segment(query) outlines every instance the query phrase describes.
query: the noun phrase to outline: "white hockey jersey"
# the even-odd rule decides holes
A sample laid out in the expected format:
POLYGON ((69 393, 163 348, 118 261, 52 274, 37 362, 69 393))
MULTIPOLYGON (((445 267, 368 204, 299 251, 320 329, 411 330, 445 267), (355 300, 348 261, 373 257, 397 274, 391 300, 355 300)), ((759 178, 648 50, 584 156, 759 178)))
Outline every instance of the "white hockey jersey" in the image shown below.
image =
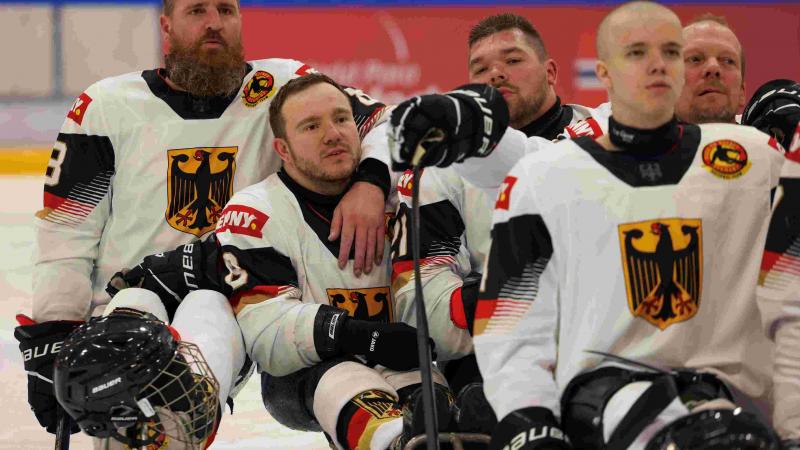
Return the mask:
MULTIPOLYGON (((149 70, 101 80, 80 95, 67 117, 57 138, 47 171, 44 192, 44 209, 37 213, 37 248, 35 258, 33 314, 35 320, 83 319, 90 310, 90 301, 101 304, 108 300, 103 288, 114 273, 125 267, 131 267, 147 255, 175 247, 211 231, 225 204, 235 191, 262 180, 280 167, 280 160, 271 148, 272 134, 269 124, 269 105, 276 92, 290 80, 312 70, 301 62, 284 59, 268 59, 250 62, 241 89, 231 96, 202 99, 171 89, 164 80, 162 70, 149 70)), ((353 109, 361 132, 371 128, 382 114, 382 104, 369 100, 369 105, 353 109)), ((364 98, 359 90, 353 98, 364 98)))
MULTIPOLYGON (((390 264, 377 265, 371 273, 355 277, 352 271, 352 259, 344 269, 338 269, 339 241, 328 241, 332 214, 342 196, 324 196, 305 189, 281 171, 256 184, 236 193, 223 211, 216 230, 225 264, 225 283, 233 289, 230 299, 243 333, 246 351, 262 370, 274 376, 282 376, 313 365, 321 361, 314 344, 314 322, 320 304, 326 304, 347 310, 349 315, 357 319, 389 322, 394 320, 393 303, 390 288, 390 264)), ((393 212, 394 205, 387 201, 387 216, 393 212)), ((388 244, 383 257, 388 260, 388 244)))
MULTIPOLYGON (((796 145, 793 151, 788 152, 781 176, 780 184, 775 194, 773 204, 773 214, 768 233, 764 256, 762 260, 757 292, 759 302, 762 307, 762 317, 769 337, 775 341, 774 364, 775 375, 773 423, 779 434, 784 438, 800 439, 800 343, 800 149, 796 145)), ((800 132, 795 139, 800 138, 800 132)))
POLYGON ((485 381, 484 390, 499 418, 527 406, 544 406, 559 414, 559 400, 564 387, 577 374, 603 362, 586 350, 602 351, 662 367, 687 367, 711 371, 754 399, 768 398, 772 383, 768 356, 770 346, 762 330, 754 294, 770 208, 770 190, 777 186, 783 154, 768 144, 769 137, 750 127, 717 124, 713 125, 683 125, 681 145, 670 152, 654 157, 606 151, 589 137, 560 142, 521 161, 506 178, 504 189, 499 193, 493 220, 493 239, 475 320, 475 351, 485 381))
MULTIPOLYGON (((460 296, 464 278, 473 271, 479 271, 488 252, 491 217, 491 199, 482 191, 461 178, 451 167, 441 168, 432 167, 423 169, 420 187, 420 271, 430 334, 436 345, 437 358, 442 361, 459 358, 472 353, 472 339, 467 330, 465 312, 458 309, 462 302, 452 299, 460 296)), ((392 250, 392 287, 395 297, 398 320, 416 327, 415 287, 412 252, 410 244, 413 173, 407 170, 400 178, 397 189, 400 202, 395 223, 392 250)))
MULTIPOLYGON (((458 164, 453 165, 457 173, 475 186, 484 190, 490 197, 494 197, 503 179, 513 166, 525 156, 549 145, 551 141, 541 137, 529 135, 519 130, 508 128, 496 147, 488 156, 481 158, 469 158, 458 164)), ((569 123, 558 137, 560 139, 590 136, 596 138, 606 133, 611 110, 611 103, 604 103, 595 108, 590 108, 580 105, 565 105, 565 108, 571 108, 573 112, 569 123)))

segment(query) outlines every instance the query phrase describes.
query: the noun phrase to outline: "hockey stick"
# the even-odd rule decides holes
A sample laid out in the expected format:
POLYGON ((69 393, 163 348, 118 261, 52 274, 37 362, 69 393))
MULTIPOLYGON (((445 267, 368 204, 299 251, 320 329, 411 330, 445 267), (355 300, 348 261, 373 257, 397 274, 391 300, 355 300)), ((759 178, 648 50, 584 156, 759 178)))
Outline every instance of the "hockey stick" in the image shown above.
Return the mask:
POLYGON ((415 299, 417 330, 417 342, 422 384, 423 412, 425 420, 427 446, 427 450, 439 450, 439 438, 436 407, 433 394, 432 361, 431 349, 428 343, 430 338, 424 301, 420 269, 420 230, 419 207, 420 163, 426 151, 422 143, 441 141, 444 137, 444 133, 437 129, 432 129, 425 135, 416 148, 412 161, 413 176, 412 191, 412 204, 411 219, 412 233, 411 237, 415 284, 415 299))
POLYGON ((57 406, 57 424, 55 442, 55 450, 69 450, 70 439, 71 418, 61 406, 57 406))

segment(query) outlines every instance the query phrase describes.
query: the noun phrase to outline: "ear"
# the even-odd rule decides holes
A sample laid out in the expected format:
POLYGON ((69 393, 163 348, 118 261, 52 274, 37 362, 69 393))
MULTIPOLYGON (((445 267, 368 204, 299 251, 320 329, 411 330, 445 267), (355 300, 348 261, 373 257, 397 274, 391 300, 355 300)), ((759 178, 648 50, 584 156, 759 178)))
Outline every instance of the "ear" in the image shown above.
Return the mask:
POLYGON ((595 71, 596 75, 599 80, 603 85, 606 90, 610 90, 612 85, 610 77, 608 68, 605 62, 601 60, 597 60, 595 71))
POLYGON ((282 138, 277 138, 277 137, 273 139, 273 147, 275 151, 278 155, 285 163, 290 161, 290 154, 288 141, 282 138))
POLYGON ((746 83, 743 78, 741 86, 741 93, 738 106, 739 110, 742 110, 746 103, 747 98, 746 93, 746 83))
POLYGON ((162 14, 160 16, 160 30, 163 38, 167 38, 165 37, 169 35, 171 28, 170 20, 166 15, 162 14))
POLYGON ((545 63, 547 79, 548 84, 554 87, 557 81, 558 69, 557 64, 554 59, 548 58, 545 63))

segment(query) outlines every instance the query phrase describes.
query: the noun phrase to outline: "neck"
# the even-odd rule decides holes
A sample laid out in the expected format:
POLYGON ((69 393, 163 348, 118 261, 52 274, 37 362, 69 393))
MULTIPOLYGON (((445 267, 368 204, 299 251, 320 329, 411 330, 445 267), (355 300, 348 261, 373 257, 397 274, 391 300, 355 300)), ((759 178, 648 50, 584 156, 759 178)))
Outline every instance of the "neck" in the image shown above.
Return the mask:
POLYGON ((284 170, 295 182, 304 188, 315 193, 328 196, 334 196, 339 195, 345 192, 350 182, 350 178, 334 181, 328 181, 316 179, 313 179, 304 175, 294 167, 284 163, 284 170))
POLYGON ((667 108, 662 111, 654 111, 642 112, 623 107, 620 103, 614 103, 612 99, 612 108, 614 117, 617 122, 623 125, 634 128, 645 130, 658 128, 662 126, 673 119, 675 112, 674 108, 667 108))

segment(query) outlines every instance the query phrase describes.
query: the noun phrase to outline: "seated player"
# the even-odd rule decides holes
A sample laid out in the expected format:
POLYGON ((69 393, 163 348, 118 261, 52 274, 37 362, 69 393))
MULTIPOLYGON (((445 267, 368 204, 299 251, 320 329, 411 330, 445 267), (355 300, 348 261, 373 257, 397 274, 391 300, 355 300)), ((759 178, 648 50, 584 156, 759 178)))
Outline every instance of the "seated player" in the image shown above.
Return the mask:
MULTIPOLYGON (((476 311, 474 343, 489 402, 501 420, 494 433, 491 448, 722 448, 776 448, 777 437, 748 407, 751 400, 769 398, 773 379, 746 357, 761 340, 760 310, 753 300, 758 272, 756 262, 764 243, 771 190, 777 183, 783 158, 767 136, 751 128, 729 125, 684 125, 674 121, 674 108, 683 83, 681 23, 671 11, 654 3, 637 2, 617 8, 603 22, 598 33, 598 75, 608 88, 614 113, 609 122, 609 133, 596 141, 586 138, 561 142, 523 159, 506 178, 506 187, 498 196, 489 259, 476 311)), ((471 152, 429 156, 429 161, 458 160, 471 152)), ((409 162, 407 149, 396 154, 409 162)))

